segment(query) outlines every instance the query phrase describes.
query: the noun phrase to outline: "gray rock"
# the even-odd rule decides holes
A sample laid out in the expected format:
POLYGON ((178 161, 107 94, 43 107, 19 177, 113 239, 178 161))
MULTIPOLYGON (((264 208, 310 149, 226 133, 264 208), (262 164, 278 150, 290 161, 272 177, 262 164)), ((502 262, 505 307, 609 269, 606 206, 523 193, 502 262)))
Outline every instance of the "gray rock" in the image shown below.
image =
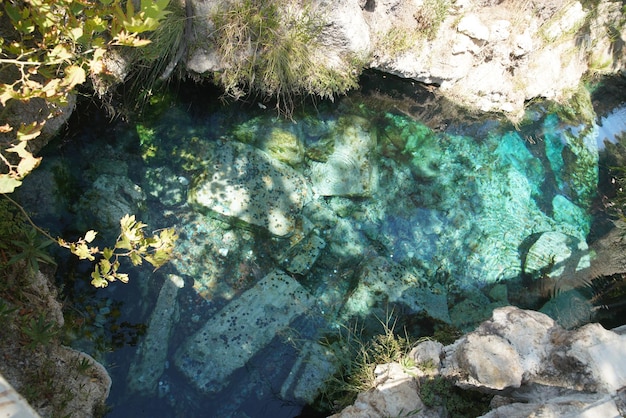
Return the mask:
POLYGON ((506 388, 517 387, 521 385, 524 371, 519 353, 514 348, 507 340, 496 335, 481 335, 472 332, 463 341, 456 352, 456 359, 460 368, 467 373, 467 381, 458 383, 462 386, 467 385, 482 389, 502 390, 506 388))
POLYGON ((102 174, 96 178, 91 187, 81 197, 77 205, 76 210, 82 217, 86 217, 90 219, 87 223, 93 228, 103 233, 111 233, 117 235, 119 230, 119 222, 122 217, 127 214, 132 215, 138 213, 145 204, 146 196, 140 186, 132 182, 128 177, 119 175, 102 174))
POLYGON ((149 167, 146 171, 144 185, 144 189, 148 195, 153 197, 166 206, 178 206, 186 202, 187 196, 187 186, 189 183, 187 179, 173 173, 171 169, 164 167, 153 168, 149 167))
POLYGON ((430 365, 434 368, 438 368, 441 363, 441 358, 443 354, 443 344, 437 341, 423 341, 411 350, 409 357, 413 359, 417 365, 430 365))
POLYGON ((304 275, 309 271, 319 256, 321 251, 326 246, 326 242, 318 234, 313 232, 308 235, 288 250, 286 255, 282 259, 283 268, 289 272, 295 274, 304 275))
POLYGON ((552 318, 562 327, 566 329, 572 329, 590 322, 595 308, 589 298, 576 289, 559 292, 541 307, 540 312, 547 314, 552 318))
POLYGON ((327 380, 336 372, 338 365, 336 355, 333 351, 323 346, 316 342, 306 342, 301 349, 299 356, 284 382, 281 389, 281 397, 284 399, 294 399, 312 404, 327 380))
POLYGON ((400 265, 383 257, 376 257, 364 264, 359 278, 359 283, 350 296, 342 308, 342 314, 346 319, 355 316, 366 316, 375 306, 381 306, 383 302, 396 302, 402 300, 404 291, 419 285, 419 278, 400 265))
POLYGON ((577 271, 581 258, 576 255, 583 254, 587 249, 587 244, 575 237, 564 234, 560 232, 551 231, 540 234, 540 236, 528 250, 524 260, 524 272, 538 279, 542 275, 546 275, 550 277, 556 277, 562 275, 566 270, 573 271, 577 271))

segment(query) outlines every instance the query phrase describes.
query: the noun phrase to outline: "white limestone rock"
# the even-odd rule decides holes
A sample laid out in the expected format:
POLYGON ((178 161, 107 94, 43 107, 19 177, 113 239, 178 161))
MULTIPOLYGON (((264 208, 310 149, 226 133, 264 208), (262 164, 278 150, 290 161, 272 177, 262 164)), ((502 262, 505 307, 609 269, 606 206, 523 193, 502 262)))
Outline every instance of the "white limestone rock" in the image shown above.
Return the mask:
POLYGON ((424 413, 425 407, 418 394, 419 390, 417 380, 397 362, 377 366, 375 370, 376 380, 376 385, 375 389, 359 394, 353 406, 347 407, 341 412, 329 418, 367 418, 388 417, 424 417, 431 416, 424 413))
POLYGON ((443 354, 443 344, 437 341, 428 340, 420 343, 409 352, 409 357, 413 359, 418 366, 422 365, 431 367, 438 369, 441 363, 441 358, 443 354))
POLYGON ((514 348, 507 340, 496 335, 482 335, 471 332, 459 346, 456 352, 456 359, 459 367, 467 373, 467 380, 461 383, 462 386, 467 385, 482 388, 497 390, 521 386, 524 371, 519 353, 514 348))
POLYGON ((517 402, 499 406, 481 417, 484 418, 498 418, 502 417, 513 418, 548 417, 558 418, 573 417, 587 418, 606 417, 618 417, 622 416, 618 409, 615 399, 610 396, 603 394, 595 394, 573 393, 574 394, 565 395, 547 399, 539 402, 517 402))
POLYGON ((556 347, 552 355, 554 365, 567 380, 567 384, 575 389, 603 393, 613 394, 618 390, 626 385, 626 340, 626 336, 604 329, 600 324, 588 324, 577 330, 567 333, 564 340, 556 347))
MULTIPOLYGON (((612 417, 625 416, 626 407, 626 336, 606 329, 597 324, 589 324, 575 331, 564 330, 545 314, 508 306, 494 310, 492 318, 484 322, 474 331, 462 337, 454 343, 441 349, 437 343, 430 341, 418 345, 410 354, 418 363, 427 364, 417 359, 442 360, 439 376, 454 382, 461 388, 497 394, 491 402, 492 410, 483 417, 505 417, 522 418, 539 416, 562 417, 612 417)), ((419 404, 419 392, 411 393, 412 384, 402 380, 401 375, 392 375, 395 365, 384 365, 375 369, 380 373, 375 389, 359 395, 355 404, 334 416, 343 418, 391 416, 387 408, 389 399, 399 392, 412 397, 415 405, 419 404), (395 385, 404 387, 391 390, 395 385)), ((439 412, 423 408, 416 417, 440 416, 439 412)), ((413 376, 425 376, 421 371, 407 371, 413 376)), ((400 396, 396 402, 408 406, 400 396)))
POLYGON ((474 14, 469 14, 461 18, 457 26, 457 29, 459 32, 479 41, 488 41, 490 34, 489 28, 483 24, 478 16, 474 14))

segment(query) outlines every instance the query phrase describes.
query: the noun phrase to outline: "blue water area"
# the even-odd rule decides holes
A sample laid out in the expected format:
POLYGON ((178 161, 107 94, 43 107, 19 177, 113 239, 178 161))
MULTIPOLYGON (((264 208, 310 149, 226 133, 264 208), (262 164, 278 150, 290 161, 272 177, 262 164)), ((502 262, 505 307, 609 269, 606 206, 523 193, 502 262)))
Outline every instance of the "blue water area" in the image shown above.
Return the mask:
MULTIPOLYGON (((73 311, 86 324, 76 329, 74 345, 98 357, 114 377, 108 417, 294 417, 318 396, 325 382, 337 371, 341 348, 340 331, 358 325, 364 336, 381 332, 380 319, 392 318, 415 339, 447 326, 467 331, 489 316, 493 308, 514 303, 540 308, 527 285, 545 275, 559 278, 558 268, 583 270, 591 260, 586 241, 593 223, 591 211, 598 184, 599 136, 607 136, 594 121, 562 116, 558 107, 543 103, 530 108, 527 119, 517 126, 498 118, 455 119, 449 116, 417 118, 415 106, 405 108, 406 100, 354 94, 334 103, 318 103, 287 118, 258 106, 222 105, 196 87, 193 97, 184 91, 148 103, 142 119, 109 121, 97 111, 77 115, 69 131, 48 147, 41 167, 27 179, 18 196, 39 223, 67 239, 75 239, 89 229, 99 230, 97 245, 105 246, 117 237, 120 217, 130 212, 154 229, 172 227, 180 234, 173 260, 158 271, 121 265, 131 276, 129 284, 113 283, 104 290, 89 287, 91 265, 60 254, 59 279, 73 311)), ((609 114, 606 125, 618 123, 609 114)))

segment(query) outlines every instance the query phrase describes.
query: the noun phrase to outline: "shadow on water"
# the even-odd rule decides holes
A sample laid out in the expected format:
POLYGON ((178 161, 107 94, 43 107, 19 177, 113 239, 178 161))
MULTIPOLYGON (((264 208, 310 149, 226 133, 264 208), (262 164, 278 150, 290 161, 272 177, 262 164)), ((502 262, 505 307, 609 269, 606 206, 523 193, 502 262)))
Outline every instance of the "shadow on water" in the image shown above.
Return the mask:
POLYGON ((430 88, 372 72, 362 76, 363 89, 333 103, 317 103, 295 112, 291 120, 277 118, 273 110, 260 108, 256 103, 221 105, 215 90, 184 83, 146 108, 141 119, 109 121, 104 113, 93 109, 75 114, 68 130, 46 149, 42 167, 28 178, 18 196, 37 221, 55 234, 71 239, 92 228, 101 231, 99 245, 116 238, 118 219, 128 211, 154 228, 175 226, 180 236, 175 259, 154 274, 146 268, 132 270, 130 284, 115 283, 101 291, 88 288, 90 265, 60 258, 58 278, 73 309, 85 324, 76 331, 76 344, 105 362, 113 378, 109 417, 240 417, 319 416, 302 406, 313 399, 322 381, 332 375, 335 360, 317 342, 358 320, 367 336, 380 332, 380 320, 394 311, 398 329, 407 329, 415 338, 433 334, 443 328, 470 329, 490 315, 491 309, 514 302, 537 276, 521 277, 530 258, 535 272, 562 266, 549 260, 554 248, 536 249, 544 233, 585 240, 592 221, 587 208, 578 207, 566 193, 560 170, 571 169, 557 157, 547 157, 545 108, 534 108, 535 120, 519 129, 493 117, 468 114, 440 97, 430 88))

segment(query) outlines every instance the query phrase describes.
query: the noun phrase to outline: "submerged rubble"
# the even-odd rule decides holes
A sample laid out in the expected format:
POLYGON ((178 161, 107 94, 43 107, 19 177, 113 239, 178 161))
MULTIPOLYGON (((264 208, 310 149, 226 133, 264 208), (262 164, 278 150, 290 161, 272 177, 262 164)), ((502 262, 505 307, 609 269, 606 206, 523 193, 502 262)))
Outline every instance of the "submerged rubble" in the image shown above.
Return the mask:
MULTIPOLYGON (((554 118, 543 108, 534 109, 531 124, 518 128, 496 121, 483 121, 471 126, 435 130, 395 109, 381 110, 348 103, 316 115, 274 124, 273 117, 260 111, 246 118, 184 119, 187 126, 172 128, 172 118, 183 112, 175 109, 143 128, 150 153, 142 159, 151 166, 141 171, 127 170, 126 176, 92 173, 83 186, 109 218, 120 211, 146 209, 152 225, 175 226, 180 234, 175 259, 162 270, 168 277, 142 283, 140 316, 147 312, 148 331, 132 358, 119 360, 129 367, 116 369, 132 397, 155 399, 187 416, 209 408, 232 417, 251 404, 268 401, 272 394, 297 405, 312 401, 338 366, 335 353, 320 340, 336 338, 344 327, 362 326, 364 335, 373 335, 388 314, 416 335, 431 335, 434 325, 471 331, 495 309, 513 303, 520 293, 511 283, 527 272, 526 283, 539 288, 545 279, 558 280, 567 269, 586 268, 594 260, 585 240, 591 226, 589 183, 597 182, 597 150, 589 140, 575 142, 574 123, 559 119, 567 134, 559 134, 554 118), (109 204, 101 185, 114 186, 122 198, 109 204), (558 158, 576 145, 576 158, 558 158), (530 142, 548 132, 551 140, 530 142), (568 167, 581 159, 586 163, 577 168, 568 167)), ((471 368, 471 382, 497 390, 524 385, 526 376, 537 363, 523 353, 513 354, 505 337, 475 334, 456 358, 458 363, 471 368), (485 353, 474 349, 478 343, 492 348, 488 357, 500 362, 508 374, 490 376, 475 363, 484 361, 485 353)), ((546 312, 559 312, 559 324, 572 324, 575 312, 561 307, 580 296, 564 292, 546 305, 546 312)), ((421 408, 417 400, 409 406, 421 408)))

